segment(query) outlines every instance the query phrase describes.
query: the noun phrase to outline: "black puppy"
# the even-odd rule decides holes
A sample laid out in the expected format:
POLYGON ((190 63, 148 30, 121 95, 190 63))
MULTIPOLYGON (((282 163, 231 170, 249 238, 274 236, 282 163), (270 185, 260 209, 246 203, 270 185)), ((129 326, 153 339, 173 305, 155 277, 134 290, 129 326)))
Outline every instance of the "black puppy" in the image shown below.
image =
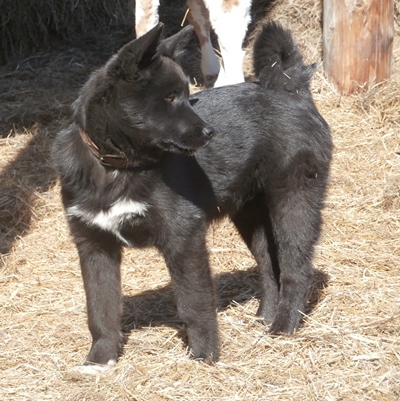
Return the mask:
POLYGON ((156 246, 163 255, 170 274, 180 317, 186 325, 192 356, 208 361, 217 361, 219 356, 219 340, 215 297, 205 240, 209 222, 227 215, 231 218, 254 256, 259 268, 262 293, 258 313, 270 327, 270 333, 293 333, 298 326, 313 280, 311 265, 314 245, 320 233, 321 215, 328 177, 332 146, 329 127, 316 109, 308 85, 315 66, 306 66, 289 33, 276 23, 269 23, 263 27, 254 47, 254 67, 260 83, 246 83, 208 90, 189 97, 188 82, 181 69, 174 61, 191 32, 189 27, 168 40, 161 41, 162 25, 157 26, 147 34, 123 47, 106 65, 91 76, 75 104, 73 123, 56 137, 53 152, 61 181, 63 202, 71 231, 78 250, 87 300, 88 322, 93 341, 83 372, 115 364, 120 350, 121 287, 120 280, 121 250, 123 246, 141 247, 156 246))

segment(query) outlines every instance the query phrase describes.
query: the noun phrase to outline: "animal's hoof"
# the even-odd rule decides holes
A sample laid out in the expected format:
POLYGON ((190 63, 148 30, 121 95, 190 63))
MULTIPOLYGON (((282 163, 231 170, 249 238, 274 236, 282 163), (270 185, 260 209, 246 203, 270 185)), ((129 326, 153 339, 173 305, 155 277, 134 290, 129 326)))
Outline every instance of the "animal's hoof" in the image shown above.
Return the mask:
POLYGON ((207 75, 203 77, 204 81, 204 85, 207 89, 210 88, 214 87, 216 80, 217 82, 218 74, 214 74, 216 75, 207 75))

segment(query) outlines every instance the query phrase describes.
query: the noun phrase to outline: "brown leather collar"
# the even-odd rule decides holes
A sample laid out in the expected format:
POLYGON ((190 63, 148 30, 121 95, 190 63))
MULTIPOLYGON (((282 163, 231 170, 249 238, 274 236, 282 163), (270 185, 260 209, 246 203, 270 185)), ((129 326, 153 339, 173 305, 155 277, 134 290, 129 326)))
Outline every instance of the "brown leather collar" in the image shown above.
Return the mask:
POLYGON ((118 169, 127 169, 135 167, 134 161, 128 158, 122 151, 118 154, 101 154, 99 149, 97 145, 92 141, 87 133, 83 129, 79 128, 79 133, 84 143, 89 149, 94 156, 98 159, 103 166, 112 167, 118 169))

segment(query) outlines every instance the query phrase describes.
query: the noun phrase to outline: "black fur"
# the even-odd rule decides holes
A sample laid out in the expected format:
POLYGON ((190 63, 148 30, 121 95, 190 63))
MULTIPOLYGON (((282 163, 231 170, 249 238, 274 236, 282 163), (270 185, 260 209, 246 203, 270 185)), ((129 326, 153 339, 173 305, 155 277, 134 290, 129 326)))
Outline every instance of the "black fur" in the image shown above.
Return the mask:
POLYGON ((258 314, 269 324, 271 333, 292 333, 297 329, 313 280, 311 265, 313 248, 320 234, 321 214, 328 178, 332 146, 329 127, 315 107, 308 85, 314 66, 305 66, 290 34, 276 23, 266 25, 256 41, 254 63, 260 83, 246 83, 204 91, 189 97, 188 83, 180 68, 173 60, 190 33, 189 28, 160 44, 161 25, 124 47, 102 68, 92 75, 75 104, 74 122, 56 138, 53 153, 61 180, 63 204, 67 211, 69 225, 78 250, 87 299, 88 323, 94 341, 86 362, 101 364, 117 359, 120 346, 121 291, 120 274, 121 248, 125 245, 140 247, 155 246, 163 254, 172 279, 179 315, 187 327, 192 356, 208 361, 216 361, 219 356, 219 341, 215 297, 205 241, 207 227, 210 222, 227 215, 231 218, 254 256, 259 268, 262 293, 258 314), (82 128, 103 153, 122 153, 135 162, 133 168, 116 170, 102 165, 82 141, 78 128, 82 128), (139 202, 130 206, 135 214, 112 205, 121 200, 139 202), (118 216, 112 221, 105 218, 111 210, 118 216))

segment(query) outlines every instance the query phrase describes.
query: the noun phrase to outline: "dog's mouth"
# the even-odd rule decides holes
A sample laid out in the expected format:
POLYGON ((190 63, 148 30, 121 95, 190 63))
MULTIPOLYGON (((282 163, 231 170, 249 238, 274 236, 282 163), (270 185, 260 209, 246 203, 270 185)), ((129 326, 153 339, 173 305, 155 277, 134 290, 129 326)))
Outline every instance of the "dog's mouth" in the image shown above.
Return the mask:
POLYGON ((166 151, 173 153, 177 153, 184 154, 190 156, 194 155, 196 151, 207 144, 208 142, 202 146, 195 148, 191 148, 184 146, 180 144, 176 144, 175 142, 162 142, 161 147, 166 151))

